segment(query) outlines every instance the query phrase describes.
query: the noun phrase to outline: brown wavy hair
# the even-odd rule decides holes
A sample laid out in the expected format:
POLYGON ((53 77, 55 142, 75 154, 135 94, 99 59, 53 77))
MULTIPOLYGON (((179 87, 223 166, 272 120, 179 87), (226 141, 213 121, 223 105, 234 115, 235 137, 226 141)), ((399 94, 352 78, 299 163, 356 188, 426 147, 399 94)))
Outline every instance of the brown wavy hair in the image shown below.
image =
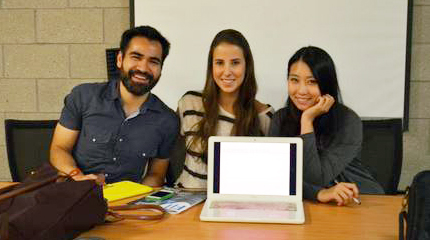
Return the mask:
POLYGON ((213 76, 213 54, 216 47, 222 43, 228 43, 240 47, 243 51, 245 62, 245 74, 243 83, 240 87, 238 97, 234 104, 233 111, 234 109, 235 120, 231 135, 238 136, 259 136, 263 135, 260 129, 260 124, 257 111, 255 98, 257 91, 257 86, 254 69, 254 61, 250 47, 246 39, 239 31, 228 29, 220 32, 216 35, 211 44, 208 56, 206 80, 205 86, 202 94, 202 98, 204 110, 204 115, 201 120, 197 125, 197 129, 196 136, 190 145, 192 145, 200 141, 204 153, 207 153, 208 138, 216 134, 218 126, 219 108, 218 102, 220 89, 215 82, 213 76))

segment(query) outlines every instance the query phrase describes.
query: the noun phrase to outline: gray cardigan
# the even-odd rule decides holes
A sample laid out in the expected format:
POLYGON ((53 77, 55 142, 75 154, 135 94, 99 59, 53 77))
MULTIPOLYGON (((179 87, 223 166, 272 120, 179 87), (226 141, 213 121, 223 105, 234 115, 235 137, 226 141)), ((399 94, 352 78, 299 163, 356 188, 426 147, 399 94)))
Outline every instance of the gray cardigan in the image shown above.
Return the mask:
MULTIPOLYGON (((362 165, 360 160, 362 140, 362 125, 361 120, 355 112, 343 105, 338 103, 334 110, 338 119, 334 130, 335 132, 332 138, 319 138, 320 144, 317 144, 318 137, 311 133, 300 135, 304 143, 303 150, 304 154, 303 165, 303 174, 304 178, 303 195, 306 199, 316 200, 317 193, 322 188, 333 186, 335 180, 342 182, 353 182, 357 184, 361 193, 365 193, 380 194, 384 193, 383 189, 362 165)), ((272 120, 269 132, 269 136, 283 136, 281 129, 283 120, 287 117, 287 108, 282 108, 275 113, 272 120)))

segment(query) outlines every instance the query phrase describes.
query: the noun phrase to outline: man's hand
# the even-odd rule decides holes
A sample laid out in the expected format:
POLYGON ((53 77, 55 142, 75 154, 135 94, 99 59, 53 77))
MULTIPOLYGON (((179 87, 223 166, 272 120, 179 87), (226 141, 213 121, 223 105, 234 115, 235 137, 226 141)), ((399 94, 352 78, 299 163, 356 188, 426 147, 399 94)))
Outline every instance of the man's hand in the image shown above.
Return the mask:
POLYGON ((79 174, 71 177, 76 181, 94 180, 95 180, 97 184, 102 185, 105 183, 105 178, 103 174, 89 174, 85 175, 81 173, 82 174, 79 174))

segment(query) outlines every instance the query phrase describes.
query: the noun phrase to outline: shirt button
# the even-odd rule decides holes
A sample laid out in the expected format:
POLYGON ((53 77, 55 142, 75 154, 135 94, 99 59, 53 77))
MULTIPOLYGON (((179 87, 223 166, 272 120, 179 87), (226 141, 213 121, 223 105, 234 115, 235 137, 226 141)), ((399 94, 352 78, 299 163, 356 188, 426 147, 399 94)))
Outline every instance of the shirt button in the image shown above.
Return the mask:
POLYGON ((121 142, 124 140, 121 138, 118 140, 121 142))
POLYGON ((108 174, 104 174, 105 177, 108 177, 108 174))
POLYGON ((96 138, 94 138, 93 137, 92 142, 96 142, 96 138))
POLYGON ((142 153, 142 156, 145 157, 146 155, 146 153, 142 153))
POLYGON ((116 161, 118 159, 115 157, 114 156, 113 161, 116 161))

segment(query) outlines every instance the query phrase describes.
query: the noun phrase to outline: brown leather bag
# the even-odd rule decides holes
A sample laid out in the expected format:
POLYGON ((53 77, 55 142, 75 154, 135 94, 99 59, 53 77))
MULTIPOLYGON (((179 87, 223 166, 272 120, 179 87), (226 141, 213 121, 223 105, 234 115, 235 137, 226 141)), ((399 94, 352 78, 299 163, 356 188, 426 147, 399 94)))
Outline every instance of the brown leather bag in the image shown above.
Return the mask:
POLYGON ((102 186, 98 185, 95 181, 73 181, 71 178, 59 176, 56 170, 51 166, 46 164, 28 177, 23 183, 0 190, 0 212, 1 226, 0 239, 23 240, 31 239, 34 240, 50 240, 73 239, 81 233, 88 230, 96 225, 104 223, 107 215, 112 216, 118 219, 123 219, 127 218, 148 220, 161 219, 165 214, 165 210, 158 206, 139 206, 143 208, 156 211, 157 214, 124 215, 112 210, 122 210, 131 208, 126 206, 113 207, 110 211, 103 196, 102 186))

